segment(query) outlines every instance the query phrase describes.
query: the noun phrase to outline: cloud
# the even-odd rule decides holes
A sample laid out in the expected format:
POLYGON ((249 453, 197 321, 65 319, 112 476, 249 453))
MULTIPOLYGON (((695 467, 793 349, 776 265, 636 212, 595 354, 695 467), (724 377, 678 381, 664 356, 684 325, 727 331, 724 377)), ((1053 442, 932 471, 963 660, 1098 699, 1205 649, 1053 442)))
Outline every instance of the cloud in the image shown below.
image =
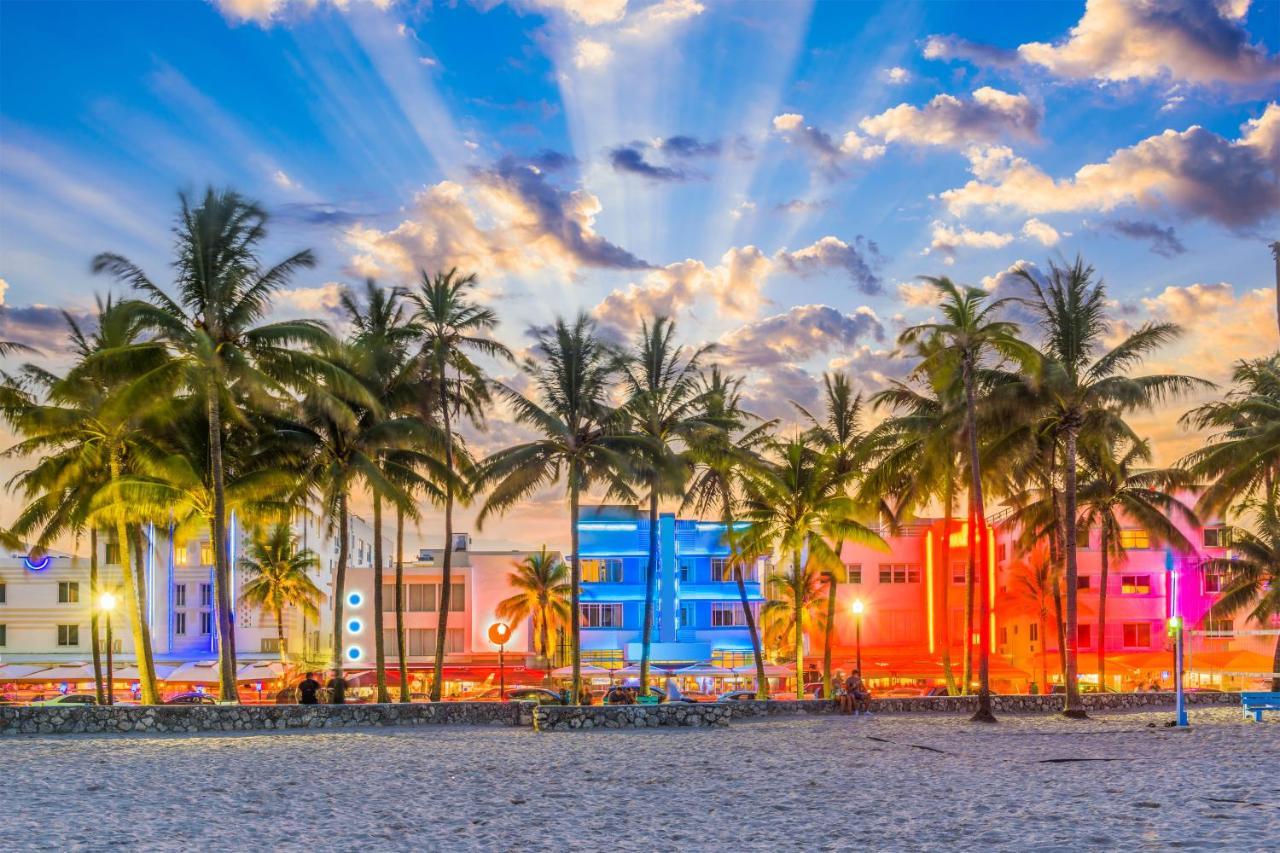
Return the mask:
POLYGON ((888 143, 899 141, 910 144, 961 147, 966 145, 995 142, 1006 137, 1036 140, 1043 115, 1042 109, 1023 95, 1009 93, 990 87, 980 87, 967 100, 947 94, 937 95, 922 108, 901 104, 878 115, 863 119, 858 125, 861 130, 888 143))
POLYGON ((313 287, 295 287, 280 291, 275 295, 273 305, 276 312, 289 317, 313 317, 322 316, 337 317, 343 315, 340 300, 346 287, 338 282, 328 282, 322 285, 313 287))
POLYGON ((1280 80, 1280 57, 1267 55, 1265 46, 1251 42, 1243 24, 1251 2, 1244 0, 1089 0, 1082 18, 1069 32, 1066 38, 1054 44, 1035 42, 1021 45, 1017 53, 1026 62, 1046 68, 1055 75, 1070 78, 1115 81, 1167 78, 1198 84, 1259 84, 1280 80))
POLYGON ((361 4, 366 4, 385 10, 393 4, 396 0, 212 0, 225 19, 235 24, 252 22, 266 28, 288 17, 306 15, 318 8, 327 6, 342 11, 361 4))
POLYGON ((690 170, 682 166, 664 165, 651 162, 646 155, 650 151, 669 160, 684 160, 717 156, 722 148, 718 141, 706 142, 689 135, 678 135, 666 139, 660 138, 647 142, 636 141, 610 149, 607 156, 614 171, 636 175, 658 182, 681 182, 705 178, 702 173, 690 170))
POLYGON ((648 162, 639 146, 633 145, 615 147, 609 151, 609 161, 613 169, 618 172, 638 175, 655 182, 683 182, 691 179, 691 174, 682 169, 658 165, 648 162))
POLYGON ((888 83, 892 85, 903 85, 911 82, 912 78, 911 72, 904 68, 895 66, 885 70, 883 74, 883 79, 888 83))
POLYGON ((1022 236, 1036 240, 1045 246, 1053 246, 1057 244, 1063 235, 1052 226, 1036 218, 1031 218, 1025 222, 1021 230, 1022 236))
POLYGON ((817 160, 821 170, 831 177, 840 177, 843 173, 842 165, 847 162, 860 160, 865 161, 872 160, 882 156, 885 150, 884 146, 873 144, 853 131, 847 132, 838 143, 830 134, 815 127, 805 125, 803 114, 787 113, 776 116, 772 123, 774 131, 789 143, 807 152, 817 160))
POLYGON ((937 288, 925 282, 904 282, 897 285, 898 294, 900 299, 910 307, 923 307, 937 305, 941 299, 937 288))
POLYGON ((957 252, 960 247, 983 249, 1001 248, 1012 242, 1014 238, 1012 234, 989 231, 975 231, 963 225, 951 226, 943 222, 935 221, 932 226, 932 239, 930 245, 921 253, 925 255, 934 254, 941 256, 944 264, 950 265, 954 263, 957 252))
POLYGON ((10 285, 4 278, 0 278, 0 306, 5 305, 5 298, 10 285))
POLYGON ((1018 323, 1025 334, 1033 334, 1038 327, 1039 319, 1033 309, 1023 301, 1034 297, 1034 288, 1018 273, 1023 269, 1043 284, 1045 279, 1035 263, 1019 259, 1002 271, 982 278, 980 284, 990 295, 993 300, 1007 299, 1011 301, 1003 308, 1003 319, 1018 323))
POLYGON ((725 360, 739 367, 766 367, 782 362, 804 362, 816 356, 845 350, 869 339, 883 341, 885 334, 883 325, 872 309, 863 306, 847 314, 831 306, 811 304, 795 306, 784 313, 771 316, 745 325, 722 336, 717 343, 725 360))
POLYGON ((627 0, 517 0, 517 5, 544 13, 552 11, 565 19, 573 36, 572 64, 580 70, 599 69, 611 63, 619 50, 637 42, 653 42, 669 37, 671 30, 705 11, 705 7, 695 0, 661 0, 633 11, 629 10, 627 0))
POLYGON ((970 170, 977 179, 940 195, 952 212, 960 216, 973 207, 1014 209, 1033 214, 1087 210, 1108 211, 1131 204, 1148 209, 1166 209, 1187 218, 1206 218, 1239 230, 1258 225, 1280 210, 1280 105, 1269 103, 1261 117, 1244 123, 1240 139, 1232 141, 1196 125, 1181 132, 1169 130, 1113 153, 1106 162, 1084 165, 1070 178, 1056 180, 1006 147, 969 150, 970 170))
POLYGON ((729 214, 732 219, 740 219, 752 213, 757 209, 757 205, 754 201, 744 200, 738 206, 731 210, 729 214))
MULTIPOLYGON (((0 312, 0 340, 16 342, 47 352, 62 352, 69 351, 68 325, 62 309, 42 304, 22 306, 5 305, 0 312)), ((96 324, 95 314, 68 307, 67 311, 86 332, 96 324)))
POLYGON ((583 69, 598 68, 609 63, 613 55, 613 50, 607 43, 597 40, 584 38, 577 41, 573 60, 576 68, 583 69))
POLYGON ((668 138, 655 140, 654 147, 671 156, 680 157, 704 157, 719 156, 722 146, 718 140, 704 141, 689 135, 677 135, 668 138))
POLYGON ((531 273, 548 268, 570 278, 582 267, 613 269, 647 269, 649 264, 595 232, 594 221, 601 208, 598 198, 583 190, 565 190, 549 182, 546 171, 525 161, 505 158, 490 168, 473 171, 466 184, 446 180, 421 190, 415 197, 413 214, 390 232, 356 223, 343 236, 354 251, 350 267, 358 275, 413 275, 417 269, 445 269, 455 265, 482 275, 531 273))
POLYGON ((613 291, 594 309, 593 314, 610 337, 620 338, 639 327, 641 319, 661 315, 674 317, 703 301, 710 302, 718 315, 745 318, 756 315, 763 301, 762 290, 764 281, 772 269, 772 261, 754 245, 727 250, 717 265, 709 267, 699 260, 690 259, 651 270, 638 282, 613 291))
POLYGON ((831 206, 830 200, 825 199, 813 200, 798 198, 794 198, 787 201, 776 204, 774 210, 781 213, 800 214, 823 210, 831 206))
POLYGON ((291 190, 296 190, 301 189, 301 185, 289 177, 283 170, 277 169, 272 175, 273 182, 282 189, 291 190))
POLYGON ((1188 326, 1202 319, 1205 315, 1231 308, 1235 302, 1234 286, 1225 282, 1214 284, 1194 284, 1186 286, 1168 286, 1155 297, 1141 299, 1142 303, 1148 311, 1181 325, 1188 326))
POLYGON ((628 5, 627 0, 523 0, 523 4, 541 11, 552 11, 561 13, 578 23, 593 27, 620 21, 624 17, 628 5))
POLYGON ((1016 51, 975 42, 953 35, 934 35, 927 38, 922 52, 925 59, 944 60, 958 59, 985 66, 1000 67, 1008 67, 1018 64, 1019 58, 1016 51))
POLYGON ((883 288, 881 279, 877 271, 883 260, 876 243, 859 235, 849 244, 833 236, 825 236, 809 246, 791 253, 784 249, 775 254, 774 260, 789 270, 802 275, 809 275, 828 270, 843 270, 858 291, 870 295, 880 293, 883 288))
POLYGON ((1134 239, 1150 241, 1150 251, 1163 257, 1171 258, 1186 252, 1186 248, 1172 226, 1162 227, 1152 221, 1116 220, 1108 223, 1106 227, 1117 233, 1134 239))

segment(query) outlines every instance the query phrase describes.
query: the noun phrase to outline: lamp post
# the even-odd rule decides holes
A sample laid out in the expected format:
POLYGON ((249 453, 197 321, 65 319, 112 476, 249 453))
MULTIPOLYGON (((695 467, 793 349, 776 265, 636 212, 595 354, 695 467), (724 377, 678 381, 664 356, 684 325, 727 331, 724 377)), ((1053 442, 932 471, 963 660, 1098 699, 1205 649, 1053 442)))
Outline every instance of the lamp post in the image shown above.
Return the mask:
POLYGON ((497 645, 499 650, 499 665, 500 701, 505 701, 505 672, 504 653, 505 643, 510 639, 511 627, 504 623, 496 622, 488 628, 488 634, 490 641, 497 645))
POLYGON ((855 617, 856 666, 857 671, 861 674, 861 635, 862 619, 864 611, 864 602, 859 598, 854 601, 852 605, 852 611, 855 617))
POLYGON ((1168 620, 1168 630, 1174 641, 1175 668, 1174 675, 1175 686, 1176 726, 1183 728, 1188 727, 1188 720, 1183 679, 1184 653, 1184 628, 1182 615, 1179 573, 1172 550, 1166 550, 1166 565, 1169 587, 1170 616, 1168 620))
POLYGON ((111 592, 103 592, 100 597, 98 604, 100 610, 105 616, 106 654, 106 693, 105 700, 108 705, 114 705, 113 637, 112 614, 116 606, 117 600, 111 592))

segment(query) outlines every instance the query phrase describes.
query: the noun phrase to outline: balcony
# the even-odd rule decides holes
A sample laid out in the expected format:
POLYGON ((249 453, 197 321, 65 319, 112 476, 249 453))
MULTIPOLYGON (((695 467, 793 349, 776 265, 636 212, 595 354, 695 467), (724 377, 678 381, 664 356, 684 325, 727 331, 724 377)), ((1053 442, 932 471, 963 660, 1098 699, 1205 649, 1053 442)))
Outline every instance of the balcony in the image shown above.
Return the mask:
MULTIPOLYGON (((698 583, 684 582, 679 585, 678 598, 683 601, 702 600, 711 600, 722 601, 740 599, 736 583, 732 582, 702 582, 698 583)), ((744 584, 748 599, 754 601, 763 600, 760 581, 751 581, 744 584)))

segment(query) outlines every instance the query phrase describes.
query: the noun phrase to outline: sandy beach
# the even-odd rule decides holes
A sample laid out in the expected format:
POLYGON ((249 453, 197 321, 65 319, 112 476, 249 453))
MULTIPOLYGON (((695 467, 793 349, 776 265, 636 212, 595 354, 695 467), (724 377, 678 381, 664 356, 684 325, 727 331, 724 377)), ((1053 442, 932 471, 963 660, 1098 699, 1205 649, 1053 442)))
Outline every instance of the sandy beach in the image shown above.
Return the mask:
POLYGON ((433 728, 237 736, 20 738, 4 741, 5 848, 254 849, 874 849, 1096 849, 1109 848, 1275 850, 1280 842, 1280 719, 1248 724, 1235 709, 1195 710, 1190 732, 1164 729, 1169 713, 1110 714, 1079 723, 1043 716, 1007 716, 994 728, 936 715, 796 719, 741 723, 722 731, 681 730, 547 734, 508 728, 433 728))

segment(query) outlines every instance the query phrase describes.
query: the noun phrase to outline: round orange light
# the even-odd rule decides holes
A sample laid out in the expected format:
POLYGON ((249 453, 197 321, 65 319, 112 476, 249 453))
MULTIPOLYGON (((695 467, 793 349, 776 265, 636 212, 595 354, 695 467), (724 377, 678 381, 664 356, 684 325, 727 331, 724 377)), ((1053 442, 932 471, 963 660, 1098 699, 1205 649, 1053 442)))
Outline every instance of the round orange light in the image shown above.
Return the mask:
POLYGON ((511 635, 511 627, 505 623, 497 622, 491 625, 488 630, 488 637, 491 642, 497 645, 504 645, 509 639, 511 635))

